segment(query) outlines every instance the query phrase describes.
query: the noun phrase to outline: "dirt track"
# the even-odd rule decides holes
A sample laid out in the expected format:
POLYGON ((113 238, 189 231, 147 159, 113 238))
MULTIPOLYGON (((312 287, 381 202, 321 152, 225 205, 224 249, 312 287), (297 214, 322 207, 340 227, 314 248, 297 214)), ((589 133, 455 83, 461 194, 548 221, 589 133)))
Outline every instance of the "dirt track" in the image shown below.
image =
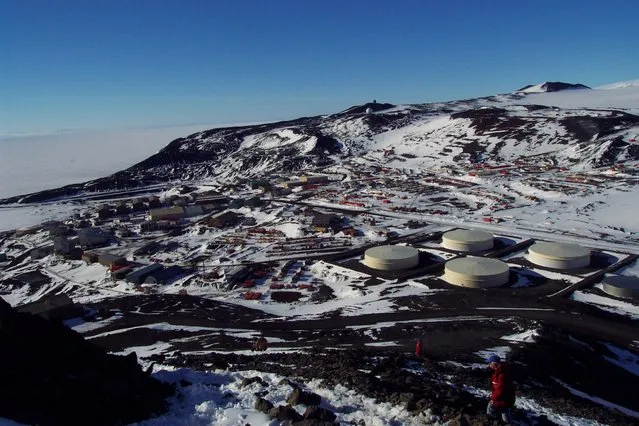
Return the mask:
MULTIPOLYGON (((442 318, 469 317, 487 317, 497 319, 519 319, 553 325, 575 334, 596 337, 624 347, 632 347, 639 338, 639 331, 637 321, 601 311, 594 307, 564 299, 544 299, 507 307, 499 308, 499 299, 482 300, 477 298, 469 301, 456 295, 430 296, 411 300, 413 309, 386 313, 344 316, 339 312, 332 312, 319 319, 285 320, 248 308, 195 297, 163 295, 150 295, 109 299, 96 306, 107 309, 119 309, 126 314, 122 318, 103 328, 86 334, 90 336, 108 331, 162 322, 175 325, 228 328, 251 330, 271 335, 286 331, 324 331, 324 335, 338 334, 346 327, 373 325, 383 322, 390 323, 409 321, 416 326, 423 319, 425 324, 433 324, 427 320, 442 318), (448 304, 454 298, 459 306, 450 308, 429 308, 433 303, 448 304)), ((408 336, 401 336, 409 340, 416 336, 408 336)), ((316 338, 317 343, 322 344, 322 338, 316 338)))

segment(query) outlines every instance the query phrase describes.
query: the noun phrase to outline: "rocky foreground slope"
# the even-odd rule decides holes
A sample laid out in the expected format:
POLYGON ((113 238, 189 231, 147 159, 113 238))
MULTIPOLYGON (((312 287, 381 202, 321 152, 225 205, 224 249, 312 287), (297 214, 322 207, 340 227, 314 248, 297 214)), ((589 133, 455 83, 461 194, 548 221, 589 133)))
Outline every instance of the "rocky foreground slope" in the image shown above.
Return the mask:
POLYGON ((168 406, 166 399, 173 394, 173 387, 152 378, 142 370, 135 356, 122 356, 110 355, 104 350, 85 341, 83 337, 60 323, 52 322, 36 316, 16 312, 4 300, 0 299, 0 406, 0 418, 6 418, 25 424, 52 425, 101 425, 124 424, 142 420, 164 412, 168 406))
MULTIPOLYGON (((279 383, 269 383, 257 377, 247 377, 240 386, 255 391, 255 409, 280 420, 303 421, 303 417, 298 413, 269 403, 270 394, 281 392, 284 387, 289 394, 288 405, 320 405, 320 397, 305 390, 305 382, 318 379, 327 390, 342 386, 379 402, 401 407, 424 424, 489 426, 501 424, 485 414, 490 373, 488 369, 439 357, 418 358, 406 352, 373 352, 363 348, 337 351, 318 349, 307 353, 271 354, 252 356, 219 353, 182 355, 178 352, 172 356, 158 355, 151 357, 155 362, 198 370, 224 369, 267 372, 290 378, 279 383)), ((584 418, 604 424, 620 426, 636 424, 636 420, 612 409, 607 409, 596 403, 575 397, 564 383, 578 384, 586 392, 633 407, 639 402, 635 395, 625 391, 625 387, 637 382, 637 378, 600 357, 606 348, 594 339, 583 336, 576 340, 557 327, 547 326, 539 330, 535 345, 524 346, 511 353, 510 360, 515 380, 518 384, 518 402, 513 417, 520 425, 556 425, 557 419, 552 420, 540 412, 533 400, 544 405, 546 413, 562 413, 569 422, 584 418)), ((332 419, 331 415, 323 411, 323 418, 332 419)), ((460 354, 450 354, 459 360, 460 354)))

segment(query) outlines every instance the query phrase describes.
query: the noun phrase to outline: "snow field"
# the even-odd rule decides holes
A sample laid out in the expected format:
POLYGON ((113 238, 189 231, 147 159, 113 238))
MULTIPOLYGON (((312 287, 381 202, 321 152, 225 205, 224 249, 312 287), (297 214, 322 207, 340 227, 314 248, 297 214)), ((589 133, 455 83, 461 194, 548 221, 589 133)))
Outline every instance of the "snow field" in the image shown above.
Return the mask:
MULTIPOLYGON (((600 309, 618 314, 627 316, 635 319, 639 319, 639 306, 629 302, 620 301, 612 298, 578 290, 570 296, 572 300, 593 305, 600 309)), ((595 287, 602 288, 601 284, 599 284, 595 287)))
MULTIPOLYGON (((276 374, 253 371, 230 372, 226 371, 197 372, 189 369, 178 369, 167 366, 157 366, 153 376, 161 380, 178 385, 178 396, 174 397, 170 411, 160 417, 139 423, 140 426, 199 425, 243 426, 248 423, 254 425, 278 425, 279 421, 270 419, 267 415, 260 413, 253 409, 256 399, 255 392, 269 389, 265 397, 276 406, 286 404, 286 400, 292 389, 289 385, 279 383, 285 378, 276 374), (249 377, 260 377, 267 385, 256 383, 240 388, 241 380, 249 377), (186 380, 193 384, 185 387, 179 386, 180 380, 186 380)), ((305 389, 319 394, 322 398, 321 406, 330 410, 336 414, 338 422, 350 422, 376 426, 390 426, 400 424, 412 425, 427 424, 438 425, 436 417, 429 415, 413 416, 403 408, 386 403, 378 404, 373 400, 338 384, 333 390, 323 387, 321 381, 311 380, 304 384, 305 389)), ((303 405, 297 405, 296 409, 301 415, 307 407, 303 405)))

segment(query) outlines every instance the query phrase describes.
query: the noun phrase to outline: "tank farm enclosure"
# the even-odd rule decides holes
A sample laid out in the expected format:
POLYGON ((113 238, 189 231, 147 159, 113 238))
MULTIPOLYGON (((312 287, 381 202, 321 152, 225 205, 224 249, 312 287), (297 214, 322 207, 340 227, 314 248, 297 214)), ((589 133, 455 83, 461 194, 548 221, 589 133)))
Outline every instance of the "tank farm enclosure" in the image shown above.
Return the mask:
MULTIPOLYGON (((346 256, 328 261, 352 270, 370 275, 365 284, 399 283, 411 280, 434 289, 450 290, 451 295, 461 291, 479 295, 482 289, 500 297, 506 291, 519 297, 545 297, 571 298, 574 291, 591 289, 604 297, 613 297, 636 302, 638 284, 632 279, 609 277, 618 269, 634 261, 634 255, 617 251, 609 252, 566 242, 544 241, 506 233, 501 233, 494 229, 495 234, 481 230, 442 227, 415 238, 403 239, 394 244, 390 241, 385 244, 371 247, 361 251, 358 257, 346 256)), ((444 298, 445 292, 429 298, 444 298)))

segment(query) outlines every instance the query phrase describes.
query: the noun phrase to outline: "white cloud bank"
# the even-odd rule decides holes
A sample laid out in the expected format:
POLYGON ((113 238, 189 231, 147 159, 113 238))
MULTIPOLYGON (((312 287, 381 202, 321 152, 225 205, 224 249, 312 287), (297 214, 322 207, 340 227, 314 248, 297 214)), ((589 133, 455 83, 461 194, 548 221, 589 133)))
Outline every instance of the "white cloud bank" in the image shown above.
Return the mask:
POLYGON ((173 140, 196 132, 220 126, 210 125, 200 125, 149 129, 141 130, 70 133, 51 135, 37 135, 0 138, 0 198, 4 198, 89 180, 105 176, 131 166, 155 153, 173 140))

